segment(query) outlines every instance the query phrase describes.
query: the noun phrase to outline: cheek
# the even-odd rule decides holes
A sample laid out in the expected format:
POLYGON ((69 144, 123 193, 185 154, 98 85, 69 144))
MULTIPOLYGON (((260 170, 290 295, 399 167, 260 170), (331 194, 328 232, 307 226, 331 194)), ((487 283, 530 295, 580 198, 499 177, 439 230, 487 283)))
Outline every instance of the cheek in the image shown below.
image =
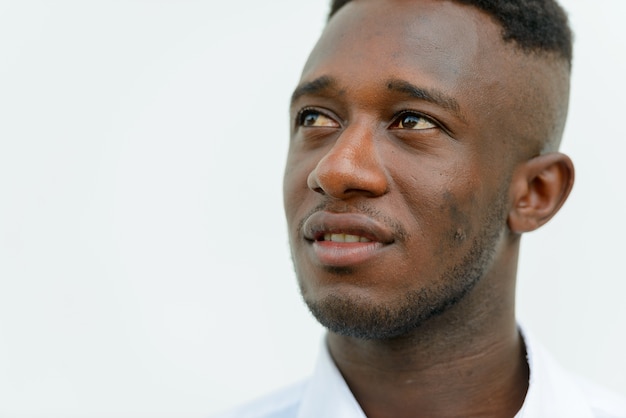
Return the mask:
POLYGON ((450 229, 447 234, 447 242, 454 246, 461 246, 468 238, 472 236, 474 228, 473 229, 472 208, 476 207, 475 193, 456 195, 451 190, 446 190, 442 196, 443 204, 441 208, 441 213, 446 215, 450 229))
POLYGON ((480 209, 478 205, 478 197, 482 192, 482 187, 477 174, 470 166, 452 165, 444 168, 427 167, 417 170, 409 176, 404 176, 405 181, 396 181, 397 186, 402 189, 402 195, 409 210, 417 225, 416 233, 420 234, 422 239, 427 239, 436 246, 435 253, 443 252, 451 246, 463 246, 476 231, 474 225, 480 217, 480 209))

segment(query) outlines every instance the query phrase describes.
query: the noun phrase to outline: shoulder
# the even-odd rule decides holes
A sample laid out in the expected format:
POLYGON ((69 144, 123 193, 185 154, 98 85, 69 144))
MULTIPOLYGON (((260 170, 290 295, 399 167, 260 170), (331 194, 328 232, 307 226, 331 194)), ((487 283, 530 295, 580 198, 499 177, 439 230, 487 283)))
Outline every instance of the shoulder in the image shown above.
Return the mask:
POLYGON ((211 418, 296 418, 302 397, 308 381, 304 380, 281 389, 255 400, 217 415, 211 418))

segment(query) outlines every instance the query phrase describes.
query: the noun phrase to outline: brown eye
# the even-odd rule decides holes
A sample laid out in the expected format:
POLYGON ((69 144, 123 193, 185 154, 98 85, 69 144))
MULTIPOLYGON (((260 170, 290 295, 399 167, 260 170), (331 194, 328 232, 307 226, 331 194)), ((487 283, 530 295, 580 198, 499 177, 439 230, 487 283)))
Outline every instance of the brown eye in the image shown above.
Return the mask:
POLYGON ((310 109, 302 111, 299 115, 298 120, 300 126, 309 127, 339 127, 338 123, 331 118, 327 116, 320 112, 310 109))
POLYGON ((424 116, 414 113, 404 113, 395 120, 391 126, 391 128, 399 129, 420 130, 430 129, 436 127, 436 125, 424 116))

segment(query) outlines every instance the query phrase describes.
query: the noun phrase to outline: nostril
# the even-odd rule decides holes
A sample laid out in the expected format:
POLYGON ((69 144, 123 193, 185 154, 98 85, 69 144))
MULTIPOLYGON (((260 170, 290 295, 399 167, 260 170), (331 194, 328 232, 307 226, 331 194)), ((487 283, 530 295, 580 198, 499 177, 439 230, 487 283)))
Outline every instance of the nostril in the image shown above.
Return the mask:
POLYGON ((326 194, 320 182, 319 182, 317 177, 315 171, 314 171, 309 174, 309 175, 307 179, 307 185, 309 189, 317 193, 324 195, 326 194))

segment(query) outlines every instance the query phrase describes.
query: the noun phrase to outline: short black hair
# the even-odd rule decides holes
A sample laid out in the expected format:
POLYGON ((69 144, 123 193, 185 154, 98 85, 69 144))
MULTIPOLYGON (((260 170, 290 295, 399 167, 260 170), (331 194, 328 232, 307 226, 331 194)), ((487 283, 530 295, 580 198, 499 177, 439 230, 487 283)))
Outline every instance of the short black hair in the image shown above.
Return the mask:
MULTIPOLYGON (((571 67, 572 55, 572 32, 569 25, 567 14, 555 0, 451 0, 455 2, 476 7, 489 15, 497 21, 502 28, 502 37, 504 41, 514 41, 518 47, 527 52, 542 52, 553 53, 565 60, 571 67)), ((332 17, 335 13, 352 0, 331 0, 331 7, 328 19, 332 17)))

